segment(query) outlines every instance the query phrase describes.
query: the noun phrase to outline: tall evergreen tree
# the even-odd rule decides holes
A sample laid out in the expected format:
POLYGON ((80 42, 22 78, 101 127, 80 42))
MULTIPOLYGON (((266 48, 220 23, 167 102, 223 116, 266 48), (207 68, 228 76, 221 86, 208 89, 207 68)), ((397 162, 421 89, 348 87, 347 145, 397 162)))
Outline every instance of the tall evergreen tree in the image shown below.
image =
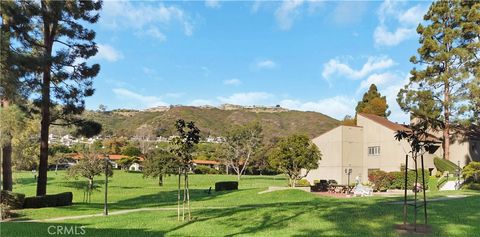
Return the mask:
POLYGON ((94 41, 95 32, 84 27, 81 23, 96 23, 99 18, 98 12, 102 5, 102 1, 26 1, 22 2, 25 15, 32 19, 30 24, 32 28, 27 31, 16 30, 20 41, 31 53, 31 64, 35 66, 34 74, 42 76, 33 77, 25 81, 32 91, 32 96, 36 97, 33 103, 41 110, 40 155, 37 191, 38 196, 46 194, 48 155, 48 147, 49 125, 54 124, 68 125, 77 124, 82 125, 85 121, 78 120, 75 115, 82 113, 84 109, 84 97, 93 95, 92 80, 98 73, 100 69, 99 64, 88 65, 86 60, 96 54, 98 50, 94 41))
POLYGON ((411 70, 410 82, 399 92, 397 101, 403 110, 412 114, 412 116, 431 121, 432 128, 441 130, 443 138, 444 158, 449 160, 451 137, 453 133, 452 127, 458 124, 461 119, 469 113, 465 101, 469 86, 474 78, 470 66, 476 63, 480 47, 478 42, 479 36, 479 11, 480 3, 476 1, 437 1, 432 4, 424 17, 426 25, 419 24, 417 31, 420 36, 419 43, 418 56, 413 56, 410 61, 422 67, 411 70))
POLYGON ((356 107, 356 113, 362 113, 373 114, 384 117, 388 117, 390 115, 390 111, 388 111, 388 106, 386 100, 386 96, 382 96, 378 91, 377 87, 375 84, 371 84, 368 91, 363 95, 362 101, 359 101, 356 107))

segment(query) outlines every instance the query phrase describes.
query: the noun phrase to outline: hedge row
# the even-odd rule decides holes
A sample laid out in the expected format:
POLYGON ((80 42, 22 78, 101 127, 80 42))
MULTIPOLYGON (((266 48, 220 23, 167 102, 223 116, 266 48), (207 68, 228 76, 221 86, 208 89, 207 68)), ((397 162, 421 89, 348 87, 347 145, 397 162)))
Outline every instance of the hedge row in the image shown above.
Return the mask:
POLYGON ((435 157, 434 160, 434 164, 438 171, 444 172, 447 171, 451 174, 453 174, 457 171, 459 167, 455 164, 452 162, 448 160, 437 157, 435 157))
POLYGON ((25 199, 25 194, 10 192, 12 191, 2 190, 1 189, 0 196, 0 203, 4 204, 8 206, 12 209, 20 209, 23 207, 25 199))
POLYGON ((238 182, 236 181, 225 181, 221 182, 216 182, 215 185, 215 191, 235 190, 238 190, 238 182))
POLYGON ((63 192, 65 193, 60 193, 58 194, 41 196, 29 197, 25 198, 24 206, 22 207, 27 208, 35 208, 50 207, 63 206, 67 206, 72 204, 73 195, 72 192, 63 192))
MULTIPOLYGON (((368 177, 370 182, 374 183, 374 189, 378 190, 397 189, 405 189, 405 171, 384 172, 386 171, 376 171, 371 173, 368 177)), ((413 189, 415 181, 415 171, 408 171, 407 176, 408 177, 407 184, 407 189, 413 189)), ((425 188, 428 189, 428 184, 430 176, 429 171, 425 169, 423 173, 420 168, 418 174, 418 183, 422 183, 422 173, 425 174, 425 188)))
POLYGON ((218 170, 211 168, 207 166, 201 165, 197 165, 193 171, 196 174, 219 174, 220 172, 218 170))

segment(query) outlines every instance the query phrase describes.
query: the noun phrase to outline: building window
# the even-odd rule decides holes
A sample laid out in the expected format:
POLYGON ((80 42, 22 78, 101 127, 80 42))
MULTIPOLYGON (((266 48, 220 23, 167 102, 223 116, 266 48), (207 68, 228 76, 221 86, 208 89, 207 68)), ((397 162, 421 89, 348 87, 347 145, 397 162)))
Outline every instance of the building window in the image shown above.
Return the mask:
POLYGON ((368 147, 368 155, 371 156, 375 156, 380 155, 380 146, 371 146, 373 147, 368 147))

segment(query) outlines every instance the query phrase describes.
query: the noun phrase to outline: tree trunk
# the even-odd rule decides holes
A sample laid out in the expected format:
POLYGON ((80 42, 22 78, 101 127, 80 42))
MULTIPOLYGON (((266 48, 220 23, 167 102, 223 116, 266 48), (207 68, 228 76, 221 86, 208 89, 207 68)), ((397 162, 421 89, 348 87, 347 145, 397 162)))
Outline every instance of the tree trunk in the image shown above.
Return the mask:
MULTIPOLYGON (((45 49, 44 54, 44 59, 46 63, 43 68, 43 77, 41 93, 42 93, 41 106, 41 125, 40 148, 40 156, 37 185, 36 196, 42 196, 46 195, 47 181, 48 155, 48 149, 49 145, 48 142, 49 137, 50 113, 50 94, 51 74, 50 76, 51 68, 51 63, 48 63, 50 60, 53 42, 53 39, 51 35, 49 22, 44 19, 48 17, 43 15, 44 21, 43 32, 45 49)), ((45 10, 45 3, 42 2, 42 10, 45 10)))
POLYGON ((186 189, 187 197, 187 204, 188 218, 189 222, 191 219, 191 213, 190 204, 190 200, 189 185, 188 174, 186 171, 185 176, 186 189))
POLYGON ((7 139, 6 143, 2 148, 2 159, 3 181, 3 190, 13 191, 12 190, 13 186, 12 173, 12 151, 11 136, 8 134, 6 134, 7 139))
POLYGON ((181 181, 181 168, 179 168, 178 173, 178 184, 177 201, 177 220, 180 221, 180 191, 181 183, 180 185, 181 181))
MULTIPOLYGON (((184 174, 184 179, 185 179, 184 181, 183 194, 182 211, 182 221, 185 221, 185 212, 186 196, 186 177, 184 174)), ((186 168, 184 171, 186 175, 186 168)))
POLYGON ((159 177, 158 184, 159 186, 163 186, 163 175, 159 175, 158 179, 159 177))
POLYGON ((445 125, 443 131, 443 144, 444 154, 443 158, 447 160, 450 160, 450 105, 449 107, 450 99, 450 94, 448 78, 445 83, 444 92, 444 120, 445 118, 444 125, 445 125))

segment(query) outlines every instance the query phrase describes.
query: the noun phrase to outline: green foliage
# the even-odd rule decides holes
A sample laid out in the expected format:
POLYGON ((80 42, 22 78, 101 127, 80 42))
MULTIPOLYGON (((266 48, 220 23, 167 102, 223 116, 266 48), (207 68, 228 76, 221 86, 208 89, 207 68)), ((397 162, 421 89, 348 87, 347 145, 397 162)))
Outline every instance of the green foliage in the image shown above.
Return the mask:
POLYGON ((220 172, 218 170, 211 168, 207 166, 201 165, 197 165, 193 171, 196 174, 219 174, 220 172))
POLYGON ((161 177, 165 175, 175 174, 178 173, 179 162, 177 157, 168 151, 161 149, 156 149, 146 154, 145 160, 143 164, 143 177, 161 177))
MULTIPOLYGON (((387 172, 379 170, 380 171, 375 171, 371 173, 368 177, 370 182, 374 183, 374 189, 383 191, 389 189, 405 189, 405 171, 399 171, 387 172)), ((419 168, 418 179, 418 183, 422 183, 422 173, 425 174, 425 189, 429 189, 430 177, 428 170, 423 171, 419 168)), ((408 178, 407 183, 407 189, 411 190, 414 186, 415 182, 415 171, 407 171, 408 178)))
POLYGON ((113 170, 112 166, 110 162, 105 160, 102 155, 95 153, 87 151, 80 154, 82 157, 76 165, 72 166, 68 169, 68 177, 72 177, 76 178, 79 176, 86 178, 89 182, 88 187, 91 191, 94 185, 93 183, 94 177, 104 173, 106 169, 108 173, 108 177, 113 175, 113 170), (105 166, 108 166, 107 169, 105 166))
POLYGON ((440 178, 443 174, 443 172, 438 170, 437 170, 435 174, 436 179, 437 178, 440 178))
POLYGON ((480 182, 480 162, 471 161, 467 166, 465 166, 462 172, 463 177, 465 178, 467 182, 473 182, 477 183, 480 182))
MULTIPOLYGON (((368 91, 363 95, 362 101, 359 101, 356 107, 356 113, 363 113, 372 114, 384 117, 388 117, 391 113, 388 109, 387 101, 386 100, 386 96, 383 96, 379 93, 377 88, 375 84, 371 84, 368 91)), ((348 123, 351 123, 351 121, 347 120, 348 123)))
POLYGON ((136 146, 132 144, 129 144, 121 149, 121 154, 127 156, 134 157, 138 157, 142 155, 141 149, 136 146))
POLYGON ((17 193, 12 192, 7 190, 1 190, 0 193, 0 203, 7 205, 11 209, 22 209, 25 201, 25 194, 17 193))
POLYGON ((221 160, 222 160, 230 167, 235 171, 237 175, 237 179, 239 180, 249 166, 251 160, 262 144, 262 132, 263 130, 261 126, 258 122, 254 122, 243 126, 235 126, 230 129, 225 137, 225 141, 222 145, 217 154, 221 160))
POLYGON ((462 188, 463 189, 478 190, 480 191, 480 183, 467 183, 463 185, 462 188))
POLYGON ((284 173, 289 177, 291 186, 295 186, 295 181, 307 175, 310 170, 318 168, 318 163, 321 158, 321 153, 316 145, 312 143, 310 139, 305 135, 293 135, 291 136, 282 138, 274 147, 269 157, 269 160, 272 165, 284 173), (302 175, 302 169, 306 172, 302 175))
POLYGON ((369 174, 368 177, 369 181, 373 184, 373 188, 376 190, 380 191, 384 191, 388 189, 392 183, 395 178, 392 174, 386 172, 384 171, 378 170, 369 174))
POLYGON ((128 144, 127 139, 124 137, 114 137, 112 138, 106 139, 102 142, 104 149, 102 150, 106 152, 109 154, 120 154, 123 148, 124 147, 128 144))
POLYGON ((238 190, 238 181, 224 181, 220 182, 216 182, 215 185, 215 191, 223 191, 234 190, 238 190))
POLYGON ((72 205, 73 196, 73 192, 63 192, 65 193, 60 193, 52 195, 39 196, 31 197, 26 197, 25 200, 24 204, 24 208, 39 208, 48 207, 67 206, 72 205))
POLYGON ((434 164, 438 171, 442 172, 446 172, 447 171, 451 174, 453 174, 458 171, 459 167, 457 165, 450 161, 442 158, 436 157, 434 159, 434 164))
POLYGON ((308 180, 304 179, 300 179, 302 180, 297 180, 295 184, 296 187, 310 187, 311 185, 308 180))

